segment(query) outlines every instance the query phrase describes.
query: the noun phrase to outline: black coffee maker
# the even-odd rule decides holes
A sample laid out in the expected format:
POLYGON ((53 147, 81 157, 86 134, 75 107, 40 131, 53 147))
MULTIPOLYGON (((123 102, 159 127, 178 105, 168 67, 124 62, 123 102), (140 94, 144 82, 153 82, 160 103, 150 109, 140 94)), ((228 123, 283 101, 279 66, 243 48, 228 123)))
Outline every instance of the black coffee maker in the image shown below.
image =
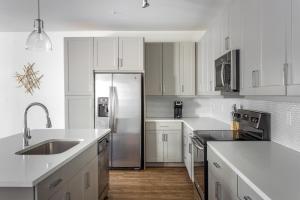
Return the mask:
POLYGON ((183 102, 181 101, 174 101, 174 118, 182 118, 182 114, 183 102))

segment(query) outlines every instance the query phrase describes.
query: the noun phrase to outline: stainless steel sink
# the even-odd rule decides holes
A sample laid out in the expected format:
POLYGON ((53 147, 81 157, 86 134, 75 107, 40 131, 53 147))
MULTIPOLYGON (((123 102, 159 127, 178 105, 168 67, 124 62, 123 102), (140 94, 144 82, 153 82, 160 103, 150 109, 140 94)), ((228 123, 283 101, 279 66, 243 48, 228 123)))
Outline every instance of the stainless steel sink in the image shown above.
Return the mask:
POLYGON ((70 149, 80 143, 80 141, 59 140, 48 140, 43 142, 42 142, 27 148, 20 151, 16 152, 17 155, 46 155, 57 154, 62 153, 70 149))

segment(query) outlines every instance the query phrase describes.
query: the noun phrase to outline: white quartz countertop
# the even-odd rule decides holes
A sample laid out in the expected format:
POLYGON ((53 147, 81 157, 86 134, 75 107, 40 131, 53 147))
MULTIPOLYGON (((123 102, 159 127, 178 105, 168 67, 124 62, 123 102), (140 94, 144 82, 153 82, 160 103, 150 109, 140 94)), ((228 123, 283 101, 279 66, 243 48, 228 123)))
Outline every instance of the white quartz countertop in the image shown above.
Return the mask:
POLYGON ((34 186, 71 160, 94 144, 96 144, 98 140, 107 135, 110 131, 109 129, 101 130, 74 130, 52 129, 47 129, 43 130, 31 130, 32 139, 30 139, 29 144, 34 145, 43 141, 53 139, 80 140, 80 143, 72 148, 60 154, 50 155, 16 155, 15 153, 23 149, 23 134, 19 134, 0 139, 0 187, 30 187, 34 186))
POLYGON ((208 144, 211 148, 221 159, 254 190, 265 200, 291 200, 300 199, 300 191, 299 187, 300 173, 300 153, 273 142, 244 142, 208 142, 208 144))
POLYGON ((157 122, 162 121, 175 122, 177 121, 185 123, 186 125, 194 131, 199 130, 228 130, 230 129, 230 125, 226 123, 216 119, 208 117, 198 117, 194 118, 183 118, 179 119, 169 118, 146 118, 146 122, 157 122))

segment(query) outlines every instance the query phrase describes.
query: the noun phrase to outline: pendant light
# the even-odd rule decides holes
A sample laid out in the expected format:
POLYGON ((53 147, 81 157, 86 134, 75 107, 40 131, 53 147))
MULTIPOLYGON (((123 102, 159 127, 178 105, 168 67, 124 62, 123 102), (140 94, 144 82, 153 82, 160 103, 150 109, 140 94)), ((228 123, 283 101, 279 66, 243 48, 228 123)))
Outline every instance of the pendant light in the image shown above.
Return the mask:
POLYGON ((149 2, 147 1, 149 0, 143 0, 142 8, 146 8, 150 6, 149 2))
POLYGON ((27 39, 25 47, 26 50, 48 51, 51 51, 52 49, 52 43, 50 39, 46 33, 44 31, 44 24, 42 19, 40 19, 40 2, 41 1, 37 0, 38 12, 38 18, 34 20, 34 29, 30 34, 27 39))

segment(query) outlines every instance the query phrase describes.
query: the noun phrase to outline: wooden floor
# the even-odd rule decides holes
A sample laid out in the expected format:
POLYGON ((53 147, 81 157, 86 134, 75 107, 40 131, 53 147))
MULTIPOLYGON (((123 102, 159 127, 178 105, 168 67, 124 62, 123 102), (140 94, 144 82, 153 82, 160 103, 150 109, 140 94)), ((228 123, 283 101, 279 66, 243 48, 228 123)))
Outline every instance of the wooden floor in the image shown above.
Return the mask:
POLYGON ((109 200, 146 200, 150 199, 163 200, 193 200, 193 187, 192 183, 189 178, 187 172, 185 168, 149 168, 143 171, 114 170, 110 171, 110 181, 109 200))

